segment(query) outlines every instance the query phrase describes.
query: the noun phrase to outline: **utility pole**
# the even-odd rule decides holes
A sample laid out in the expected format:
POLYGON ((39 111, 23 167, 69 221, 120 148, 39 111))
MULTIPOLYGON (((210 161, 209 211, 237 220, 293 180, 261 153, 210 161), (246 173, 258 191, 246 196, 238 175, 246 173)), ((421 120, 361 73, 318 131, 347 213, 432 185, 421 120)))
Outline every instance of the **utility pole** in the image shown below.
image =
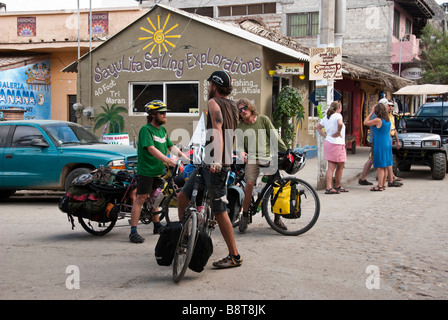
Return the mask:
MULTIPOLYGON (((320 0, 320 5, 319 28, 320 30, 318 38, 318 47, 325 48, 334 46, 335 11, 335 6, 336 0, 320 0)), ((326 185, 325 177, 327 169, 327 162, 324 157, 323 147, 324 143, 324 139, 321 135, 317 134, 318 154, 318 166, 317 189, 321 190, 325 189, 326 185)), ((326 87, 326 101, 319 101, 322 106, 322 113, 325 118, 327 107, 331 104, 334 94, 334 79, 328 79, 320 81, 315 85, 326 87)))
MULTIPOLYGON (((318 48, 342 47, 343 34, 345 31, 345 22, 346 0, 320 0, 320 9, 319 26, 320 30, 318 40, 318 48)), ((324 142, 324 138, 317 133, 318 155, 318 165, 317 190, 323 190, 326 186, 326 181, 325 177, 327 169, 327 161, 325 161, 323 148, 324 142)), ((323 80, 317 81, 316 86, 326 93, 326 100, 320 101, 322 108, 322 112, 323 116, 326 116, 326 112, 329 106, 333 101, 334 97, 334 76, 323 80)))

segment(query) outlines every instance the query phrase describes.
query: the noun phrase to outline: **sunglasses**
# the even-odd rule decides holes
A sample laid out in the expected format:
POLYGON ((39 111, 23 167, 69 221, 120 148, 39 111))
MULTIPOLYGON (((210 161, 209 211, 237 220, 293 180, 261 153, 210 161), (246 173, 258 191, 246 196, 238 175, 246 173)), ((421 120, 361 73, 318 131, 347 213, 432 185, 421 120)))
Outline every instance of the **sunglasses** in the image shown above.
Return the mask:
POLYGON ((239 108, 239 112, 240 112, 244 111, 248 109, 248 106, 243 106, 245 107, 239 108))
POLYGON ((166 111, 159 111, 161 112, 156 112, 163 115, 166 115, 166 111))

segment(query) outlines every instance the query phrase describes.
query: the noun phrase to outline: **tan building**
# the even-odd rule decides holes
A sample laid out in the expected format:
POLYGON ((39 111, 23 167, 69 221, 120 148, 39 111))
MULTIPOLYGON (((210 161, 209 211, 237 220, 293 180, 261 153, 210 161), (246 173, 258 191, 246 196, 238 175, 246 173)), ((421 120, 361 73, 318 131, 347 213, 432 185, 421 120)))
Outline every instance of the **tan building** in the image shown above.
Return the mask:
POLYGON ((77 10, 44 11, 28 12, 0 12, 0 18, 2 29, 0 33, 0 111, 14 107, 26 110, 24 118, 60 119, 76 121, 71 106, 76 100, 77 91, 76 86, 77 78, 76 74, 62 73, 61 70, 78 58, 78 24, 79 26, 79 50, 81 56, 87 52, 90 46, 95 47, 145 13, 146 11, 136 7, 127 9, 105 9, 92 11, 92 40, 90 44, 89 10, 80 10, 79 19, 77 10))
MULTIPOLYGON (((127 112, 122 114, 125 120, 124 132, 129 132, 131 139, 146 122, 145 103, 155 99, 163 100, 171 110, 166 127, 174 143, 180 143, 184 146, 188 144, 196 123, 206 107, 208 78, 214 70, 224 70, 230 72, 234 90, 231 95, 231 99, 236 100, 243 97, 253 101, 261 113, 271 116, 273 96, 277 94, 279 87, 285 83, 299 87, 306 102, 308 95, 308 81, 297 74, 284 76, 284 82, 278 77, 273 78, 275 67, 287 63, 294 63, 304 74, 308 73, 308 55, 242 29, 238 26, 201 16, 163 5, 156 5, 146 14, 81 58, 79 64, 75 62, 64 71, 78 71, 78 89, 79 101, 84 111, 89 107, 93 108, 93 113, 96 118, 114 105, 127 107, 127 112)), ((84 114, 79 120, 85 125, 89 125, 89 119, 84 114)), ((101 135, 103 128, 98 128, 96 134, 101 135)))

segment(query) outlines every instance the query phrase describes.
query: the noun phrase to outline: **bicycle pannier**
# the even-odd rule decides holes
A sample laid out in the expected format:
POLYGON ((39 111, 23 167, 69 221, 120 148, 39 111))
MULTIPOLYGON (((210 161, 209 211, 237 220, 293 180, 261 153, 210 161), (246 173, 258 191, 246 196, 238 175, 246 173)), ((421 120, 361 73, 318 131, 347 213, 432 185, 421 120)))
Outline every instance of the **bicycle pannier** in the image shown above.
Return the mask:
POLYGON ((296 185, 293 180, 288 180, 284 185, 280 185, 277 183, 273 186, 272 205, 272 212, 280 215, 285 218, 289 219, 293 219, 300 218, 301 214, 301 196, 304 194, 304 190, 298 190, 296 185))
POLYGON ((209 259, 213 252, 213 246, 211 237, 203 230, 200 233, 199 231, 196 241, 195 249, 194 249, 192 257, 189 264, 190 269, 196 272, 202 272, 209 259))
POLYGON ((181 222, 171 222, 162 230, 155 248, 155 254, 156 260, 159 265, 167 266, 171 265, 173 260, 176 247, 180 234, 182 230, 182 226, 181 222))

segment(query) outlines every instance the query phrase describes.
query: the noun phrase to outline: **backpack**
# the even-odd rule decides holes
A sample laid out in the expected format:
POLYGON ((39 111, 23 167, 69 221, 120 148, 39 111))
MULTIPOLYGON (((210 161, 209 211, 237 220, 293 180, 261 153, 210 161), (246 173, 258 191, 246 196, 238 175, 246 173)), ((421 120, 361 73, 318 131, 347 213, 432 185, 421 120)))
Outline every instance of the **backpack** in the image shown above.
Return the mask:
POLYGON ((106 195, 100 192, 92 190, 89 186, 89 184, 83 185, 78 185, 72 184, 68 189, 65 195, 62 196, 59 201, 59 209, 67 214, 72 224, 72 230, 74 226, 73 216, 89 219, 93 221, 110 221, 115 220, 117 216, 116 211, 114 214, 106 213, 106 208, 108 204, 106 195))
POLYGON ((289 180, 283 185, 276 183, 273 188, 273 196, 271 202, 272 208, 272 212, 280 215, 285 218, 289 219, 293 219, 300 218, 301 214, 301 201, 300 197, 304 194, 304 190, 298 190, 296 184, 293 180, 289 180))
POLYGON ((213 245, 212 240, 205 230, 201 230, 197 236, 195 248, 191 259, 189 265, 190 269, 196 272, 202 272, 209 259, 213 252, 213 245))
POLYGON ((156 260, 159 265, 167 266, 171 265, 173 260, 175 251, 180 234, 182 230, 182 225, 180 221, 170 222, 161 232, 157 243, 155 249, 155 256, 156 260))

